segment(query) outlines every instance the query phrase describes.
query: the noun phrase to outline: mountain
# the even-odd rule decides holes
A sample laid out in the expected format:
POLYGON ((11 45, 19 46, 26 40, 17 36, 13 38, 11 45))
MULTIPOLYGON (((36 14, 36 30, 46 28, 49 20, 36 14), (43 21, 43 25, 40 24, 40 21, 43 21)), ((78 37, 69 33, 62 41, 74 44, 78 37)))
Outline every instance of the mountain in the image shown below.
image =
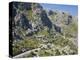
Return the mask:
POLYGON ((50 55, 48 56, 59 55, 64 55, 73 54, 77 54, 77 36, 78 30, 77 32, 78 28, 77 21, 78 21, 76 16, 73 16, 66 12, 61 11, 57 11, 49 10, 48 11, 43 8, 39 3, 25 3, 19 2, 21 3, 16 2, 14 3, 13 4, 13 16, 12 16, 14 21, 13 22, 13 28, 12 26, 13 30, 13 53, 14 57, 16 55, 24 52, 27 51, 34 49, 40 48, 42 50, 37 51, 37 54, 34 53, 35 52, 28 53, 30 54, 27 56, 26 54, 26 57, 36 56, 46 56, 50 55), (31 54, 33 53, 33 55, 31 54))

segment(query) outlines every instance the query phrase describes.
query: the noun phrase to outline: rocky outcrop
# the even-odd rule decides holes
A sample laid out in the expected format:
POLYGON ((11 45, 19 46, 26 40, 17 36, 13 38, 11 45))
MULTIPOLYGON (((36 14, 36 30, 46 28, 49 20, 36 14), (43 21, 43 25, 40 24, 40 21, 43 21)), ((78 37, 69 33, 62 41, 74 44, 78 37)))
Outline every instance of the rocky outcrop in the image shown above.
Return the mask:
POLYGON ((41 18, 41 19, 43 26, 47 26, 49 29, 49 31, 52 27, 52 23, 48 17, 46 12, 44 11, 42 11, 41 18))

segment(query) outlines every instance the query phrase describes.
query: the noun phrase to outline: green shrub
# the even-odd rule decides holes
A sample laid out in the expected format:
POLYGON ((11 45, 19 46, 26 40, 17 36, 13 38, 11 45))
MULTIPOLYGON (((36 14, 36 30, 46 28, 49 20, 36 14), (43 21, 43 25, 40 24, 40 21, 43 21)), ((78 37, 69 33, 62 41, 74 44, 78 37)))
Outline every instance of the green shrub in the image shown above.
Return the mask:
POLYGON ((16 42, 13 47, 13 55, 18 55, 16 54, 22 53, 22 48, 28 49, 29 50, 34 49, 39 47, 40 43, 41 42, 35 39, 26 39, 28 40, 24 40, 16 42))

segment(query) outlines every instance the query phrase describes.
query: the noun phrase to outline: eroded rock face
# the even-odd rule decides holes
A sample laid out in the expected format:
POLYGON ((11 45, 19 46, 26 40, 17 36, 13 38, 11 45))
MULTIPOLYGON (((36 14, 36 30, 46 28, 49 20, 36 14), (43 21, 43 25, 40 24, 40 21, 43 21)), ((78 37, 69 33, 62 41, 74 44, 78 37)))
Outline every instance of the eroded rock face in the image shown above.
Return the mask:
POLYGON ((39 4, 33 4, 32 7, 33 14, 38 15, 40 15, 42 13, 43 7, 39 4))
POLYGON ((19 23, 19 27, 20 25, 23 29, 26 28, 26 29, 29 28, 31 29, 32 27, 29 23, 29 21, 24 14, 21 14, 19 22, 18 20, 17 23, 19 23))
POLYGON ((41 19, 43 26, 47 26, 50 30, 52 27, 52 23, 48 17, 46 12, 44 10, 43 12, 42 10, 41 19))
POLYGON ((62 31, 61 32, 61 27, 58 26, 54 24, 54 27, 56 31, 57 32, 61 33, 62 31))
POLYGON ((67 25, 69 25, 70 24, 72 20, 72 16, 70 14, 68 17, 67 25))

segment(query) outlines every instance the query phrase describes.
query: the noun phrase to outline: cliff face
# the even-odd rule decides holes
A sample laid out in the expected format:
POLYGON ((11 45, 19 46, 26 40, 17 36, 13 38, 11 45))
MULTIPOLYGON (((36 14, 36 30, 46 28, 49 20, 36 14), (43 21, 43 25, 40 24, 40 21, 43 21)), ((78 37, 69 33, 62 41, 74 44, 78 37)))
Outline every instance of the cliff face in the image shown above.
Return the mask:
MULTIPOLYGON (((14 19, 13 24, 14 22, 13 32, 14 44, 13 49, 14 47, 13 52, 14 54, 12 55, 14 55, 18 54, 22 52, 22 48, 24 48, 27 52, 27 48, 29 50, 35 48, 40 47, 41 44, 46 45, 47 43, 47 48, 54 49, 52 56, 53 55, 58 55, 56 54, 60 55, 65 54, 63 55, 68 54, 76 54, 77 52, 77 43, 73 42, 76 40, 77 42, 77 17, 75 17, 71 15, 70 14, 65 12, 55 11, 50 10, 48 11, 43 8, 40 4, 34 3, 19 3, 17 2, 13 4, 13 17, 14 19), (37 40, 39 44, 37 47, 35 43, 32 47, 31 47, 25 44, 28 44, 26 43, 28 42, 29 43, 28 40, 32 41, 32 44, 36 42, 34 41, 37 40), (19 45, 18 48, 14 48, 17 46, 16 44, 19 44, 19 45), (66 50, 66 47, 70 49, 65 51, 64 50, 65 48, 66 50), (22 41, 24 42, 25 43, 21 46, 22 43, 21 42, 22 41), (74 46, 74 48, 70 47, 73 46, 74 46), (58 52, 56 52, 56 49, 57 49, 58 52), (17 51, 17 52, 14 51, 18 50, 17 51), (28 41, 25 42, 23 41, 28 41), (71 43, 72 45, 69 44, 71 43), (49 43, 49 47, 48 45, 49 43), (54 48, 55 46, 56 48, 54 48), (61 50, 62 48, 63 50, 61 50), (54 47, 51 47, 52 46, 54 47), (73 52, 70 52, 71 51, 73 52), (57 53, 54 53, 55 52, 57 53)), ((50 55, 51 51, 49 52, 47 52, 43 54, 42 52, 44 51, 45 52, 45 50, 49 50, 42 46, 41 49, 42 47, 45 49, 41 50, 41 53, 44 55, 42 56, 46 56, 46 53, 49 53, 50 56, 51 54, 50 55)), ((39 52, 37 53, 41 55, 39 52)))

